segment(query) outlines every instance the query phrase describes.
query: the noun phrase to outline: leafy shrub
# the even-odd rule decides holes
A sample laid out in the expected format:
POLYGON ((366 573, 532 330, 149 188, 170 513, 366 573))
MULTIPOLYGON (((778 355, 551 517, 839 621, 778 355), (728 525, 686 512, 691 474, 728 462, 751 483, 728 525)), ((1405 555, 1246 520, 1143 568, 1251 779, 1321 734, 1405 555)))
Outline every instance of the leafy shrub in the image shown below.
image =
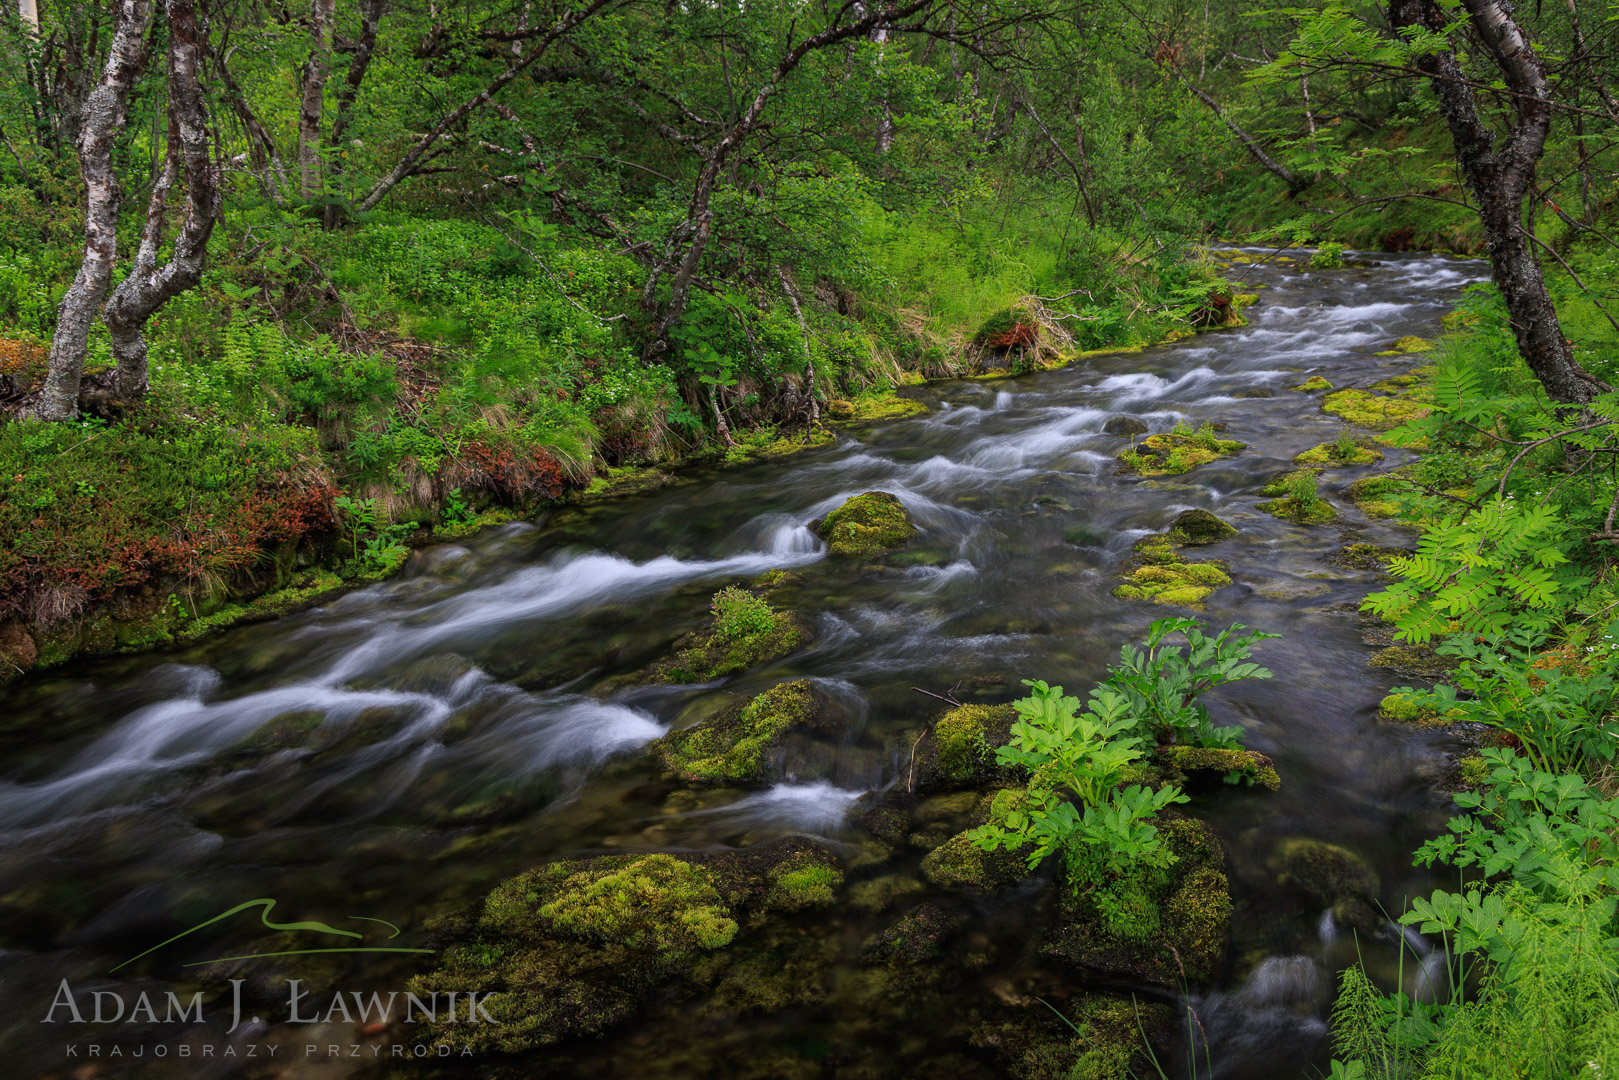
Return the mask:
POLYGON ((1215 727, 1208 711, 1199 699, 1203 693, 1229 683, 1254 678, 1271 678, 1270 670, 1248 661, 1254 643, 1279 636, 1261 632, 1241 633, 1245 628, 1238 623, 1210 638, 1195 619, 1175 618, 1152 622, 1144 647, 1123 646, 1119 663, 1111 667, 1104 686, 1125 697, 1134 726, 1160 743, 1229 748, 1240 745, 1240 727, 1215 727), (1187 646, 1166 645, 1168 637, 1183 632, 1187 646))
POLYGON ((775 627, 776 616, 770 604, 747 589, 731 585, 721 590, 712 597, 711 609, 715 617, 715 634, 724 642, 737 642, 768 632, 775 627))

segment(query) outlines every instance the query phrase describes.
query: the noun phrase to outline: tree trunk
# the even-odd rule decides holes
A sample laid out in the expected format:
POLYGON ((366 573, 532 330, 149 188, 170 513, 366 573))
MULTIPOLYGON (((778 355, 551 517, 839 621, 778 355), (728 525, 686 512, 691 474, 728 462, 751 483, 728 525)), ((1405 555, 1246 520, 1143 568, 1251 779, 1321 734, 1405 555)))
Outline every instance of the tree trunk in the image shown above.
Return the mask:
POLYGON ((335 0, 312 0, 310 28, 310 49, 303 69, 299 116, 298 158, 301 196, 306 200, 315 198, 321 193, 320 133, 325 87, 330 62, 331 44, 331 29, 335 8, 335 0))
POLYGON ((144 396, 148 386, 147 348, 143 333, 147 320, 168 300, 198 283, 205 265, 208 239, 223 207, 217 164, 210 158, 206 108, 198 76, 199 42, 195 0, 166 0, 169 36, 169 145, 165 166, 153 189, 140 243, 131 272, 113 292, 104 316, 111 333, 113 356, 117 362, 116 395, 126 401, 144 396), (182 167, 187 191, 186 214, 169 262, 160 267, 156 264, 163 237, 167 197, 182 167))
POLYGON ((230 50, 225 50, 216 55, 216 68, 227 99, 244 128, 255 169, 259 176, 262 192, 278 203, 286 198, 289 188, 287 172, 273 138, 247 103, 245 96, 229 71, 228 64, 230 50))
MULTIPOLYGON (((1552 109, 1545 69, 1524 31, 1515 23, 1509 0, 1462 0, 1485 53, 1499 70, 1512 97, 1515 119, 1511 130, 1497 145, 1490 128, 1480 116, 1475 92, 1453 50, 1419 57, 1418 66, 1429 78, 1454 142, 1459 168, 1477 202, 1492 269, 1492 279, 1501 294, 1523 359, 1554 401, 1583 405, 1610 388, 1583 370, 1574 358, 1572 346, 1564 337, 1540 267, 1523 226, 1523 203, 1550 130, 1552 109)), ((1435 0, 1390 0, 1390 25, 1443 31, 1450 19, 1435 0)))
POLYGON ((143 70, 146 58, 146 34, 153 17, 152 0, 122 0, 107 60, 98 84, 89 92, 81 111, 77 145, 86 192, 85 242, 82 263, 61 302, 49 356, 47 376, 39 399, 29 413, 50 422, 71 419, 77 412, 79 388, 90 329, 109 288, 117 246, 116 233, 121 194, 111 160, 116 140, 126 123, 129 92, 143 70))
MULTIPOLYGON (((336 154, 329 163, 334 177, 343 175, 342 145, 358 94, 374 53, 380 23, 387 0, 361 0, 361 33, 353 53, 347 74, 337 93, 336 113, 331 130, 331 142, 336 154)), ((329 230, 337 226, 342 208, 336 203, 330 203, 324 208, 323 227, 329 230)))
POLYGON ((1270 156, 1262 146, 1225 113, 1213 97, 1201 88, 1182 79, 1183 85, 1210 109, 1234 135, 1256 162, 1287 184, 1289 191, 1295 194, 1308 187, 1311 182, 1309 178, 1301 176, 1270 156))

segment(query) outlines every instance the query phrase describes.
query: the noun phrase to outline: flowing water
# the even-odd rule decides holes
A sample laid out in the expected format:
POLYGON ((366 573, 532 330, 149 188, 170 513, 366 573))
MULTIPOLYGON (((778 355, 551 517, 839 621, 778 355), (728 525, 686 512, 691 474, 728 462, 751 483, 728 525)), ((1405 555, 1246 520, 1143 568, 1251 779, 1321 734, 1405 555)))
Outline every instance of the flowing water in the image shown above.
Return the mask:
MULTIPOLYGON (((1377 579, 1323 561, 1344 540, 1410 543, 1396 528, 1366 521, 1342 498, 1340 523, 1306 530, 1255 511, 1259 489, 1300 451, 1336 437, 1342 426, 1290 387, 1311 373, 1361 387, 1414 364, 1372 356, 1403 334, 1436 335, 1439 317, 1479 265, 1427 256, 1382 256, 1335 272, 1268 263, 1250 275, 1267 286, 1248 326, 1010 380, 939 384, 913 393, 931 408, 916 419, 862 429, 786 460, 694 473, 657 492, 571 509, 417 553, 403 575, 289 619, 239 628, 185 650, 77 664, 9 687, 0 706, 0 1037, 12 1075, 101 1075, 65 1057, 68 1043, 95 1041, 180 1051, 173 1024, 41 1025, 58 988, 224 991, 180 966, 219 955, 220 940, 184 939, 131 981, 107 969, 229 905, 275 897, 278 918, 376 917, 417 932, 429 917, 472 902, 504 877, 554 858, 593 852, 710 849, 802 832, 859 851, 846 811, 859 794, 904 781, 907 739, 938 707, 911 687, 1006 701, 1024 676, 1083 691, 1162 610, 1110 596, 1131 543, 1191 507, 1207 507, 1240 527, 1240 535, 1204 552, 1229 562, 1236 584, 1211 596, 1205 618, 1283 634, 1257 650, 1276 678, 1232 687, 1211 703, 1218 722, 1242 724, 1248 746, 1275 758, 1283 790, 1228 789, 1193 804, 1224 840, 1236 907, 1224 982, 1195 1000, 1217 1076, 1293 1077, 1321 1057, 1332 971, 1361 951, 1390 964, 1395 942, 1359 942, 1276 886, 1268 862, 1279 841, 1304 835, 1349 847, 1378 873, 1387 910, 1434 883, 1409 866, 1409 851, 1441 826, 1449 800, 1432 790, 1449 748, 1445 736, 1379 725, 1375 705, 1395 677, 1372 667, 1352 607, 1377 579), (650 740, 787 676, 811 678, 854 719, 841 741, 769 790, 679 791, 641 751, 650 740), (779 567, 804 577, 783 599, 815 628, 808 648, 719 686, 646 688, 597 697, 594 685, 656 659, 681 634, 705 624, 712 591, 779 567), (1222 421, 1248 451, 1181 476, 1145 481, 1117 473, 1113 458, 1127 440, 1102 434, 1104 421, 1122 413, 1163 431, 1180 419, 1222 421), (870 489, 897 494, 921 530, 918 541, 883 564, 829 557, 807 526, 848 497, 870 489), (248 754, 238 744, 268 720, 288 717, 316 727, 310 749, 248 754)), ((912 1075, 925 1066, 967 1076, 983 1057, 952 1023, 1028 974, 1032 885, 972 909, 983 947, 975 968, 898 1020, 858 1016, 838 997, 765 1016, 660 1006, 601 1041, 525 1058, 524 1075, 834 1075, 912 1075)), ((419 955, 334 958, 319 977, 355 989, 396 989, 424 965, 419 955)), ((224 1012, 191 1041, 284 1041, 283 1062, 313 1036, 259 1023, 226 1036, 224 1012)), ((840 910, 824 921, 852 945, 893 916, 840 910)), ((185 1063, 145 1059, 145 1076, 225 1075, 228 1063, 185 1063)), ((365 1062, 296 1060, 268 1071, 337 1077, 365 1062)), ((1329 499, 1361 470, 1325 474, 1329 499)), ((888 866, 854 870, 852 881, 897 871, 888 866)))

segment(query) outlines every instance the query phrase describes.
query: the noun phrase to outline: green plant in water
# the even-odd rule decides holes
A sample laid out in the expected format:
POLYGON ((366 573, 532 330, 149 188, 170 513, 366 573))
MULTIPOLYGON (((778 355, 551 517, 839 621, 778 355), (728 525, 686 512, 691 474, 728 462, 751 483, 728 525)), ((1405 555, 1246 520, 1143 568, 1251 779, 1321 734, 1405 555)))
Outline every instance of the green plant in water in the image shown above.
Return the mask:
POLYGON ((1051 854, 1060 853, 1072 872, 1098 862, 1115 874, 1139 865, 1166 866, 1174 859, 1151 820, 1164 807, 1188 800, 1177 788, 1168 785, 1156 791, 1137 785, 1115 791, 1126 766, 1142 757, 1142 738, 1128 733, 1135 727, 1127 697, 1102 685, 1094 690, 1087 710, 1080 712, 1080 701, 1043 682, 1024 680, 1032 695, 1013 703, 1020 720, 1012 726, 1010 742, 997 750, 998 763, 1026 768, 1031 776, 1025 801, 970 834, 971 843, 984 850, 1023 849, 1031 870, 1051 854))
POLYGON ((1237 623, 1212 637, 1206 634, 1197 619, 1175 618, 1152 622, 1144 647, 1123 646, 1119 663, 1110 667, 1104 686, 1125 698, 1134 724, 1159 743, 1225 748, 1240 747, 1240 727, 1217 727, 1199 698, 1205 692, 1230 683, 1248 679, 1273 677, 1269 669, 1248 661, 1255 643, 1280 636, 1262 632, 1240 633, 1247 628, 1237 623), (1186 646, 1168 644, 1168 639, 1178 632, 1186 637, 1186 646))
POLYGON ((1310 266, 1314 268, 1342 268, 1345 264, 1344 258, 1345 244, 1334 242, 1326 242, 1319 245, 1318 250, 1310 257, 1310 266))
POLYGON ((745 640, 770 631, 775 626, 776 616, 770 604, 747 589, 731 585, 719 591, 711 600, 711 609, 715 618, 715 633, 723 642, 734 642, 745 640))

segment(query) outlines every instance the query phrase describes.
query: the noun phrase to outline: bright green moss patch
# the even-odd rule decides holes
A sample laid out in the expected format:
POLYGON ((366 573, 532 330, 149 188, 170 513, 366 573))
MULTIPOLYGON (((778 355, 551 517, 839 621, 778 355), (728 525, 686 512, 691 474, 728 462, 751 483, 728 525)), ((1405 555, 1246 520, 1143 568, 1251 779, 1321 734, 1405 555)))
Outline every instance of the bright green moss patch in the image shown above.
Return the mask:
POLYGON ((1421 703, 1416 695, 1406 692, 1394 692, 1383 698, 1379 707, 1379 715, 1382 719, 1417 727, 1442 727, 1463 714, 1460 710, 1453 710, 1450 714, 1442 713, 1432 706, 1421 703))
POLYGON ((789 654, 803 643, 807 636, 802 626, 790 613, 775 611, 768 602, 745 589, 729 587, 714 596, 715 629, 688 636, 674 654, 642 671, 603 682, 602 690, 610 690, 619 686, 646 683, 688 684, 707 681, 740 672, 789 654))
POLYGON ((1431 410, 1430 406, 1404 399, 1385 396, 1362 390, 1348 389, 1329 394, 1323 399, 1322 410, 1339 417, 1352 425, 1378 431, 1386 431, 1427 415, 1431 410))
POLYGON ((1382 452, 1357 442, 1340 440, 1321 444, 1296 456, 1294 462, 1302 465, 1315 466, 1353 466, 1373 463, 1384 459, 1382 452))
POLYGON ((1332 390, 1333 384, 1322 376, 1312 376, 1302 383, 1290 388, 1298 392, 1313 393, 1332 390))
POLYGON ((921 402, 899 396, 891 391, 860 394, 851 399, 832 399, 827 402, 827 414, 836 421, 851 424, 901 419, 927 411, 927 406, 921 402))
MULTIPOLYGON (((774 428, 762 428, 743 433, 725 453, 723 459, 726 464, 738 464, 750 461, 786 457, 804 450, 827 445, 837 441, 835 433, 824 427, 813 427, 786 435, 776 435, 774 428)), ((893 401, 907 401, 895 397, 893 401)))
POLYGON ((1180 424, 1172 432, 1149 435, 1140 443, 1120 453, 1117 458, 1124 469, 1142 476, 1180 475, 1203 464, 1236 454, 1246 447, 1239 441, 1220 439, 1210 424, 1205 424, 1194 432, 1188 425, 1180 424))
POLYGON ((886 492, 872 491, 850 498, 818 523, 815 530, 827 541, 832 553, 842 555, 873 556, 899 548, 909 541, 918 530, 911 523, 902 503, 897 497, 886 492))
POLYGON ((1254 751, 1188 746, 1158 747, 1157 754, 1161 766, 1183 775, 1195 772, 1212 772, 1220 774, 1229 782, 1244 782, 1279 791, 1281 781, 1271 759, 1254 751))
POLYGON ((1419 353, 1430 351, 1434 346, 1433 342, 1416 335, 1407 335, 1397 340, 1390 349, 1376 354, 1380 356, 1386 356, 1419 353))
POLYGON ((1275 478, 1263 488, 1261 494, 1275 496, 1270 501, 1257 504, 1256 509, 1299 524, 1308 525, 1321 524, 1335 519, 1338 513, 1332 505, 1319 497, 1317 483, 1317 470, 1307 468, 1285 473, 1275 478))
POLYGON ((842 885, 845 876, 843 870, 836 863, 820 859, 809 853, 804 853, 798 857, 784 861, 770 870, 769 877, 773 887, 766 898, 766 906, 776 910, 796 910, 827 905, 833 902, 836 890, 842 885))
POLYGON ((823 702, 806 680, 779 684, 741 705, 735 705, 716 716, 663 737, 653 746, 665 768, 689 780, 709 782, 763 781, 769 778, 768 752, 783 734, 794 727, 811 724, 822 711, 823 702))
POLYGON ((1393 496, 1399 492, 1411 490, 1411 485, 1392 475, 1372 476, 1355 481, 1347 490, 1348 497, 1369 517, 1379 519, 1394 517, 1400 513, 1401 505, 1393 496))
POLYGON ((1028 874, 1025 858, 1018 851, 1006 850, 986 852, 972 844, 969 831, 954 835, 928 853, 921 863, 922 874, 931 883, 940 888, 991 891, 1006 887, 1028 874))
POLYGON ((1181 562, 1176 564, 1142 566, 1128 575, 1127 582, 1113 589, 1113 595, 1121 599, 1150 601, 1159 604, 1189 606, 1200 604, 1212 591, 1230 584, 1232 579, 1222 568, 1211 563, 1197 562, 1181 562))
POLYGON ((554 899, 535 909, 530 906, 528 889, 499 886, 485 904, 486 920, 494 930, 514 929, 535 916, 557 932, 586 940, 620 943, 633 948, 655 951, 721 948, 730 943, 739 928, 714 887, 710 872, 667 855, 653 854, 604 872, 595 867, 571 875, 562 882, 554 899))

